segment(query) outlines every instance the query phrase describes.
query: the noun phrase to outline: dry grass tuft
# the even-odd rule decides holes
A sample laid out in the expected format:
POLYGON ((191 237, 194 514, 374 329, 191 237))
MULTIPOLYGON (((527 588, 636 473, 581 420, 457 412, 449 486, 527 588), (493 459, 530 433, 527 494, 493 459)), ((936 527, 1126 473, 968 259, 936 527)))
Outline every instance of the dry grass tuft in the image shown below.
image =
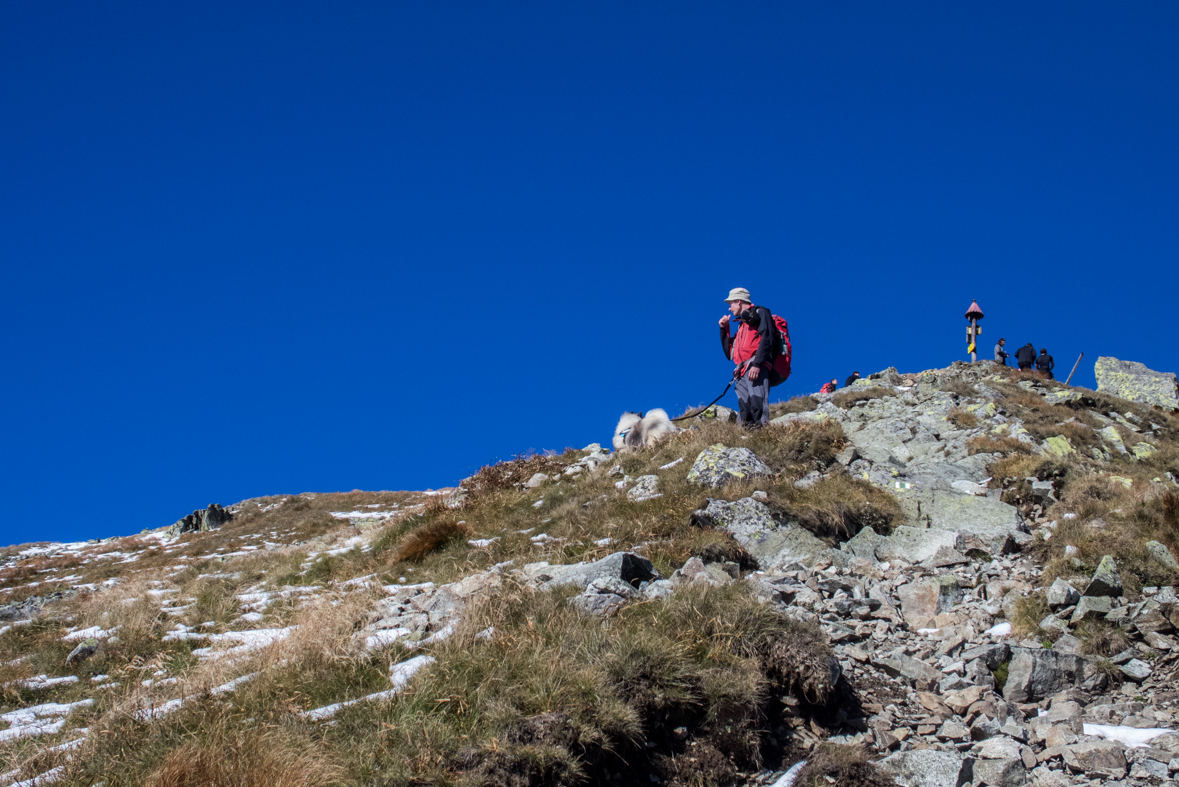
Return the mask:
POLYGON ((824 470, 834 462, 838 453, 847 445, 847 439, 840 424, 833 420, 792 422, 782 427, 774 426, 772 452, 765 457, 770 461, 780 465, 794 465, 802 468, 804 472, 813 469, 824 470))
POLYGON ((819 406, 819 401, 816 397, 807 395, 794 397, 784 402, 777 402, 770 405, 770 417, 775 418, 786 414, 807 412, 815 410, 819 406))
POLYGON ((980 422, 978 418, 975 414, 959 408, 953 408, 947 416, 947 420, 958 429, 972 429, 978 427, 980 422))
POLYGON ((810 754, 795 783, 799 787, 895 787, 896 783, 892 777, 881 771, 869 761, 866 752, 859 746, 821 742, 810 754))
POLYGON ((890 396, 896 396, 895 392, 889 389, 877 386, 873 387, 846 389, 834 395, 831 400, 833 404, 843 409, 847 409, 863 402, 890 396))
POLYGON ((1081 622, 1076 628, 1076 635, 1081 641, 1081 653, 1102 657, 1111 657, 1131 647, 1131 642, 1124 631, 1116 626, 1104 620, 1087 620, 1081 622))
POLYGON ((305 669, 327 668, 345 662, 358 660, 364 657, 362 637, 356 636, 365 623, 373 607, 373 594, 368 591, 354 591, 346 594, 335 593, 319 596, 300 610, 295 619, 296 630, 287 638, 274 646, 274 658, 287 660, 305 669))
POLYGON ((473 505, 483 498, 498 491, 521 486, 537 473, 558 474, 564 470, 566 463, 555 457, 537 454, 534 454, 482 467, 474 476, 464 482, 464 487, 468 490, 467 506, 473 505))
POLYGON ((319 787, 336 783, 343 777, 344 771, 325 756, 325 752, 307 740, 272 730, 263 732, 239 729, 219 730, 214 736, 201 742, 187 743, 169 752, 146 780, 147 787, 319 787))
POLYGON ((394 558, 394 562, 406 561, 419 562, 427 556, 455 539, 466 538, 472 535, 472 529, 464 523, 448 519, 429 522, 419 526, 407 534, 398 545, 394 558))
POLYGON ((1019 599, 1015 604, 1010 619, 1013 633, 1021 637, 1042 639, 1046 634, 1039 624, 1049 615, 1051 611, 1044 596, 1038 593, 1032 593, 1019 599))
POLYGON ((863 479, 854 478, 846 473, 838 472, 821 479, 809 488, 801 489, 790 486, 773 490, 770 500, 789 517, 794 518, 804 527, 818 537, 835 541, 843 541, 852 537, 864 527, 871 527, 879 534, 889 534, 895 526, 904 522, 904 514, 895 498, 863 479))

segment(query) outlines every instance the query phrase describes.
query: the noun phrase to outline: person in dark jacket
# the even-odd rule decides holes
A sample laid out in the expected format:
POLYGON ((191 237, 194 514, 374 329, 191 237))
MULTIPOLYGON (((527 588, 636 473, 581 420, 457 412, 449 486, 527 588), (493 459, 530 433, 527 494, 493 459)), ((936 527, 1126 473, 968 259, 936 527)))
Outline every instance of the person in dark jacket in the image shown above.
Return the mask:
POLYGON ((1029 342, 1018 350, 1015 355, 1018 366, 1021 371, 1026 371, 1031 369, 1036 360, 1036 355, 1034 345, 1029 342))
POLYGON ((851 376, 846 379, 843 387, 850 387, 856 380, 860 379, 860 374, 858 371, 854 371, 851 376))
POLYGON ((1054 379, 1053 371, 1054 367, 1054 361, 1052 356, 1048 355, 1047 350, 1042 347, 1040 354, 1037 358, 1035 363, 1037 371, 1043 376, 1049 379, 1054 379))
POLYGON ((770 310, 752 304, 749 291, 744 288, 733 288, 726 299, 730 313, 720 319, 721 344, 726 356, 735 363, 735 389, 739 405, 739 423, 745 426, 762 426, 769 422, 768 398, 770 387, 770 370, 773 359, 774 322, 770 310), (730 317, 737 317, 742 322, 735 337, 730 336, 730 317))

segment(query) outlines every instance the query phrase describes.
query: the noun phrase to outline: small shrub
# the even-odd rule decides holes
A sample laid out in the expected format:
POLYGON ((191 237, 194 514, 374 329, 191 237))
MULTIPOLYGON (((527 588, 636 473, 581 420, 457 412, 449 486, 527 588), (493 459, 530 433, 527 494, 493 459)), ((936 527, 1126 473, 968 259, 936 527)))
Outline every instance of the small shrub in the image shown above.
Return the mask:
POLYGON ((782 427, 775 427, 773 444, 762 451, 763 458, 776 465, 791 465, 803 467, 804 471, 812 469, 824 470, 834 462, 837 454, 846 447, 847 439, 840 424, 833 420, 826 419, 817 421, 803 421, 790 423, 782 427))
POLYGON ((864 527, 871 527, 880 535, 890 534, 894 526, 904 521, 904 514, 895 498, 867 481, 853 477, 842 471, 831 474, 805 489, 798 489, 792 486, 777 490, 771 500, 790 517, 796 518, 801 525, 818 537, 842 542, 852 537, 864 527))
POLYGON ((1122 629, 1104 620, 1084 620, 1075 629, 1076 635, 1081 641, 1081 652, 1085 654, 1103 657, 1110 657, 1114 656, 1130 647, 1130 641, 1122 629))
POLYGON ((959 408, 953 408, 947 416, 947 420, 952 424, 959 429, 972 429, 978 427, 980 422, 978 418, 975 414, 959 408))
POLYGON ((472 535, 472 529, 466 525, 450 519, 425 523, 407 534, 398 545, 394 558, 394 562, 408 561, 417 562, 452 541, 461 538, 466 538, 472 535))
POLYGON ((894 787, 896 782, 870 762, 864 749, 855 745, 843 745, 822 741, 810 754, 795 783, 800 787, 894 787))
POLYGON ((1041 621, 1049 615, 1051 611, 1044 596, 1038 593, 1033 593, 1019 599, 1015 604, 1011 616, 1012 632, 1022 637, 1040 639, 1047 635, 1040 626, 1041 621))

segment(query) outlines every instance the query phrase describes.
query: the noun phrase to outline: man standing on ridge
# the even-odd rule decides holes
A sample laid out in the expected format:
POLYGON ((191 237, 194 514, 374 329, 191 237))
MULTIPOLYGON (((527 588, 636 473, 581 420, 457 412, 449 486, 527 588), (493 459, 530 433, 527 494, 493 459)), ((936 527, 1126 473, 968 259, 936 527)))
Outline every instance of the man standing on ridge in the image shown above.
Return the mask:
POLYGON ((1010 355, 1004 350, 1005 342, 1005 338, 1000 338, 994 348, 994 361, 1000 365, 1006 366, 1006 360, 1010 355))
POLYGON ((1016 351, 1016 360, 1021 371, 1026 371, 1031 369, 1036 360, 1036 353, 1033 344, 1030 342, 1016 351))
POLYGON ((1054 363, 1053 357, 1049 355, 1046 349, 1042 348, 1038 357, 1035 362, 1037 370, 1040 374, 1048 379, 1055 379, 1053 375, 1054 363))
POLYGON ((752 304, 749 291, 744 288, 733 288, 725 300, 729 307, 730 315, 726 315, 719 320, 722 347, 726 357, 735 363, 735 389, 739 404, 739 424, 749 427, 759 427, 769 422, 768 400, 770 385, 770 368, 773 361, 774 320, 769 310, 752 304), (734 338, 730 336, 731 315, 742 321, 734 338))

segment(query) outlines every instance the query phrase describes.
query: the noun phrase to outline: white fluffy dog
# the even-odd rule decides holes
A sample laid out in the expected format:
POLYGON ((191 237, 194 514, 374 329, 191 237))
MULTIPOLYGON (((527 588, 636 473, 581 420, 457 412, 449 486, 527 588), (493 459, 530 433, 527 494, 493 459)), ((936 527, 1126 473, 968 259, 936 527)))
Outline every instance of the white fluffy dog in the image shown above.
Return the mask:
POLYGON ((645 416, 631 412, 623 413, 616 428, 612 442, 615 451, 632 450, 649 447, 662 438, 679 431, 671 421, 667 413, 663 409, 657 408, 648 412, 645 416))

